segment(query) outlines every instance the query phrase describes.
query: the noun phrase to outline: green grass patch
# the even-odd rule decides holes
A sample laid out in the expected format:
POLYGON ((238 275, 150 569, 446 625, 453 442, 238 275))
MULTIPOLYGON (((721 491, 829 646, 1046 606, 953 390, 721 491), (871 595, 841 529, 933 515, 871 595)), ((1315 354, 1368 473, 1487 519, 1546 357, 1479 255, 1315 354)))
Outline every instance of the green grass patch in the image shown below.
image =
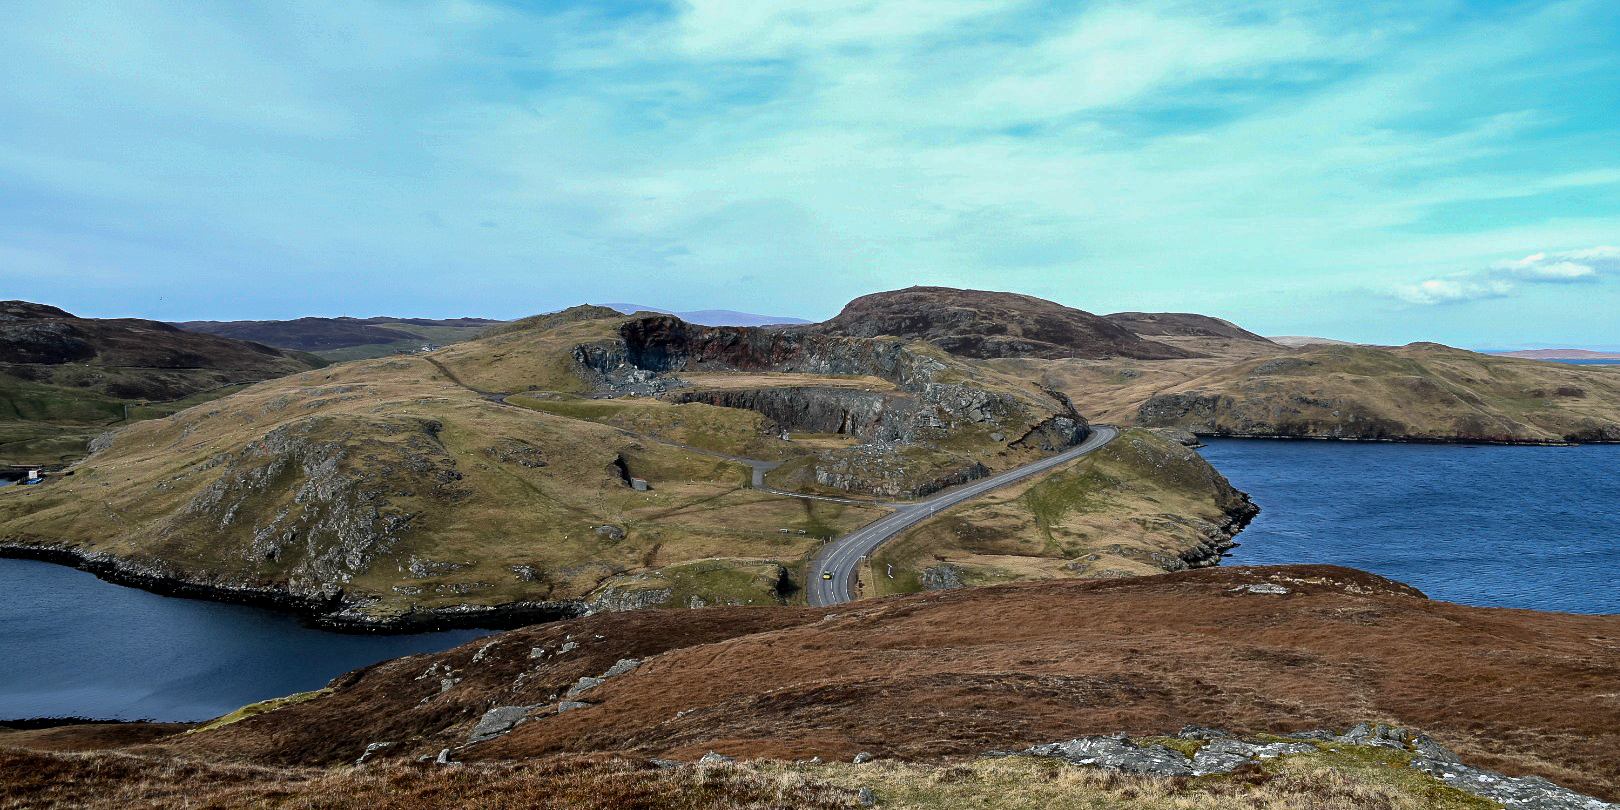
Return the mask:
POLYGON ((199 727, 186 732, 188 734, 200 733, 215 729, 278 709, 315 700, 332 692, 332 688, 323 689, 299 693, 250 704, 211 721, 199 727))

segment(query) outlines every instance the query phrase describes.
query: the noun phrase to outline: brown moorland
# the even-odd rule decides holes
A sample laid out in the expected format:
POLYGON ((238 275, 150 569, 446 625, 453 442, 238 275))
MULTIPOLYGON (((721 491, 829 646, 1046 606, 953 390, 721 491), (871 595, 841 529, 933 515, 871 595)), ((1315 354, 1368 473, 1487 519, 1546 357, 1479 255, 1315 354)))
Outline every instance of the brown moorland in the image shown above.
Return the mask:
POLYGON ((618 752, 692 760, 710 750, 741 757, 844 759, 865 750, 886 758, 938 762, 1093 733, 1159 734, 1191 723, 1253 734, 1351 725, 1368 720, 1423 729, 1472 764, 1516 775, 1533 774, 1611 800, 1620 796, 1620 696, 1620 617, 1466 607, 1427 599, 1406 585, 1331 565, 1215 568, 1124 579, 1027 583, 871 600, 832 611, 798 608, 732 608, 600 615, 502 633, 442 653, 397 659, 343 676, 320 698, 136 750, 208 759, 291 766, 351 764, 372 742, 391 741, 386 758, 413 760, 449 747, 458 761, 501 761, 580 752, 618 752), (530 718, 505 735, 468 747, 471 726, 496 706, 530 706, 530 718), (556 702, 581 677, 596 677, 627 657, 641 664, 577 696, 592 705, 556 714, 556 702), (1251 585, 1281 586, 1287 593, 1253 593, 1251 585))

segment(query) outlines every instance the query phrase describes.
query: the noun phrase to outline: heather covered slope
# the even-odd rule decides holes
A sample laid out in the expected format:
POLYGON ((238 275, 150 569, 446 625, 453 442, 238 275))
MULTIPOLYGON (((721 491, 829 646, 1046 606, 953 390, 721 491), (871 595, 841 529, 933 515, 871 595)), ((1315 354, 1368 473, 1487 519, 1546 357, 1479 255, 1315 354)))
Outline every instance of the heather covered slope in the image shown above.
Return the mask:
POLYGON ((1152 336, 1221 337, 1263 343, 1271 343, 1267 338, 1241 328, 1229 321, 1205 315, 1190 313, 1161 313, 1121 312, 1102 316, 1140 336, 1152 336))
POLYGON ((743 757, 848 759, 856 753, 935 762, 1090 734, 1162 735, 1189 723, 1247 733, 1347 727, 1368 720, 1420 728, 1473 764, 1513 774, 1539 774, 1569 787, 1613 799, 1620 775, 1611 753, 1620 745, 1620 710, 1612 691, 1620 672, 1620 617, 1472 608, 1427 600, 1406 586, 1356 571, 1328 566, 1217 568, 1127 579, 1030 583, 854 603, 835 613, 797 608, 735 608, 605 615, 506 632, 439 654, 397 659, 341 677, 316 699, 166 742, 163 751, 204 758, 307 765, 352 763, 371 743, 392 742, 376 756, 406 761, 450 747, 454 759, 475 762, 535 757, 562 752, 620 752, 691 760, 710 750, 743 757), (482 742, 467 744, 481 717, 499 706, 527 707, 527 720, 482 742), (615 675, 568 695, 581 680, 611 672, 615 675), (589 704, 556 714, 558 699, 589 704))
POLYGON ((1195 357, 1197 353, 1139 337, 1128 329, 1096 315, 1039 298, 1011 293, 920 286, 859 297, 849 302, 837 316, 823 323, 802 328, 824 334, 867 337, 885 335, 926 341, 956 355, 974 358, 1027 357, 1052 358, 1060 357, 1161 359, 1195 357))
MULTIPOLYGON (((530 621, 596 608, 778 603, 799 598, 805 560, 821 541, 887 514, 861 498, 911 496, 1043 456, 1085 436, 1085 425, 1065 400, 1007 375, 965 363, 931 346, 890 338, 827 338, 753 329, 695 327, 668 316, 633 318, 583 308, 522 322, 440 352, 351 363, 264 383, 214 403, 117 432, 66 477, 44 486, 0 490, 0 540, 11 552, 76 562, 123 581, 199 595, 268 600, 347 624, 396 629, 434 622, 530 621), (727 455, 781 463, 767 481, 854 496, 850 501, 797 499, 753 489, 749 467, 727 455), (633 477, 651 483, 647 492, 631 488, 633 477)), ((1144 523, 1124 538, 1160 548, 1193 541, 1144 523)), ((1207 483, 1194 476, 1173 485, 1195 500, 1207 483)), ((1136 501, 1115 505, 1126 518, 1153 505, 1136 501)))
POLYGON ((321 359, 299 352, 288 352, 245 341, 183 332, 161 322, 136 319, 80 319, 58 308, 18 301, 0 302, 0 464, 60 465, 83 457, 89 438, 113 425, 167 414, 228 392, 231 385, 277 377, 325 365, 321 359))

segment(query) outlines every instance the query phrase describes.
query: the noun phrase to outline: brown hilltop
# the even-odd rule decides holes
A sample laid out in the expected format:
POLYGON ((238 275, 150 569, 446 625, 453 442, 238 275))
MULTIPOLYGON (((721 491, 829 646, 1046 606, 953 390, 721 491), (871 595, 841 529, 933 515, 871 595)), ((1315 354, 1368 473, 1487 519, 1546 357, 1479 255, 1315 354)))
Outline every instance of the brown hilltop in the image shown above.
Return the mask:
POLYGON ((1226 320, 1210 316, 1192 313, 1164 313, 1120 312, 1102 316, 1107 320, 1123 327, 1137 335, 1146 336, 1170 336, 1236 339, 1264 343, 1272 343, 1269 339, 1244 329, 1226 320))
POLYGON ((409 760, 450 747, 461 761, 519 759, 569 752, 617 751, 693 760, 710 749, 735 756, 843 759, 865 749, 881 756, 936 762, 1090 733, 1160 734, 1190 723, 1244 732, 1276 732, 1380 721, 1421 728, 1474 764, 1514 774, 1536 773, 1570 787, 1614 799, 1620 778, 1620 705, 1612 694, 1620 676, 1620 618, 1467 607, 1429 600, 1407 586, 1349 568, 1307 565, 1217 568, 1112 580, 1061 580, 885 598, 833 608, 725 608, 602 615, 517 630, 477 640, 445 653, 397 659, 340 677, 328 695, 168 743, 172 753, 280 764, 352 763, 372 742, 393 741, 385 756, 409 760), (529 719, 507 734, 463 748, 475 723, 497 706, 533 706, 529 719), (576 697, 592 705, 556 714, 555 703, 579 678, 601 676, 623 658, 641 662, 576 697))
POLYGON ((927 341, 953 354, 980 359, 1014 357, 1167 359, 1197 357, 1198 353, 1141 338, 1127 329, 1094 314, 1035 297, 1012 293, 919 286, 863 296, 850 301, 836 317, 804 329, 828 334, 859 337, 890 336, 927 341))
POLYGON ((253 342, 185 332, 163 322, 131 318, 109 319, 79 318, 59 308, 22 301, 0 301, 0 363, 54 365, 73 363, 98 366, 114 366, 165 369, 225 369, 262 372, 260 376, 276 376, 322 365, 316 358, 295 355, 253 342))

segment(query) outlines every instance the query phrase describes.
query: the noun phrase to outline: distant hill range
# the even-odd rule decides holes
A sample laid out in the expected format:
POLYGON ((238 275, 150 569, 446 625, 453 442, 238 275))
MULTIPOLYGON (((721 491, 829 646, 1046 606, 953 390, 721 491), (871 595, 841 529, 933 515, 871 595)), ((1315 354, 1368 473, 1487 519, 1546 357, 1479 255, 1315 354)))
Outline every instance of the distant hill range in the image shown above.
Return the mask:
POLYGON ((1307 336, 1268 336, 1268 340, 1277 344, 1290 347, 1299 347, 1315 345, 1332 345, 1349 346, 1362 345, 1354 342, 1321 337, 1307 336))
POLYGON ((186 331, 254 341, 274 347, 319 353, 325 359, 335 361, 380 356, 403 350, 418 349, 425 345, 439 346, 470 339, 502 321, 468 317, 447 319, 406 318, 379 316, 366 318, 340 317, 306 317, 290 320, 240 321, 198 321, 176 322, 171 325, 186 331))
POLYGON ((226 337, 182 331, 166 323, 133 318, 83 319, 56 307, 22 301, 4 301, 0 303, 0 464, 51 465, 82 457, 90 437, 114 425, 167 414, 227 393, 231 387, 320 367, 326 362, 314 355, 226 337))
POLYGON ((626 303, 609 303, 601 305, 620 313, 628 315, 637 312, 655 312, 674 315, 689 323, 710 326, 760 326, 806 324, 811 322, 804 319, 785 316, 762 315, 725 309, 712 309, 680 312, 638 304, 626 303))
POLYGON ((1620 353, 1573 348, 1561 348, 1557 349, 1541 349, 1510 351, 1488 352, 1501 356, 1548 360, 1582 360, 1611 359, 1620 360, 1620 353))

